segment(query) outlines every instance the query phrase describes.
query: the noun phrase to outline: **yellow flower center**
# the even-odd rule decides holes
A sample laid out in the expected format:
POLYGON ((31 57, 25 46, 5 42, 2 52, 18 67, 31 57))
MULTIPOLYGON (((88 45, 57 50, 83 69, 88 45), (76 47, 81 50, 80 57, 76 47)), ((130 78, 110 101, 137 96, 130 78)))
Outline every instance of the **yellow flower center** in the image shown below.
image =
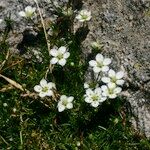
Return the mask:
POLYGON ((63 54, 61 53, 59 53, 57 57, 59 58, 57 59, 62 59, 63 58, 63 54))
POLYGON ((26 16, 30 18, 31 16, 32 18, 33 12, 29 11, 28 11, 26 12, 26 16))
POLYGON ((117 79, 115 76, 111 78, 111 80, 114 84, 117 80, 117 79))
POLYGON ((112 88, 108 90, 109 94, 113 94, 114 89, 112 88))
POLYGON ((48 87, 43 87, 42 90, 42 92, 47 92, 48 91, 48 87))
POLYGON ((99 98, 99 96, 95 94, 93 95, 92 96, 93 101, 97 101, 99 98))
POLYGON ((85 20, 89 17, 86 15, 81 15, 83 17, 81 18, 85 20))
POLYGON ((102 67, 104 66, 102 62, 100 63, 101 62, 97 62, 97 67, 103 68, 102 67))
POLYGON ((64 99, 62 103, 65 107, 68 103, 67 99, 64 99))

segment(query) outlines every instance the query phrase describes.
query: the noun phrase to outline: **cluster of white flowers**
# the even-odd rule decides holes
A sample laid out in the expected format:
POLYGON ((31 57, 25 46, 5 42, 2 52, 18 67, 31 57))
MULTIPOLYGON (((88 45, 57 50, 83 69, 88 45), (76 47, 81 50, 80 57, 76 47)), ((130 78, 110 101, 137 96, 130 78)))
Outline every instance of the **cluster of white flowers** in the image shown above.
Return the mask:
POLYGON ((20 11, 19 14, 21 17, 30 18, 32 18, 35 13, 36 9, 35 7, 27 6, 25 9, 25 11, 20 11))
MULTIPOLYGON (((40 94, 38 95, 42 98, 44 98, 46 96, 54 97, 54 90, 56 90, 56 87, 54 83, 53 82, 49 82, 49 83, 44 79, 43 78, 40 82, 40 85, 38 85, 34 86, 34 90, 40 94)), ((74 98, 73 96, 67 97, 66 95, 62 95, 61 97, 60 95, 60 99, 57 106, 58 107, 58 111, 61 112, 65 110, 66 109, 71 109, 73 108, 73 104, 72 103, 74 98)))
MULTIPOLYGON (((95 60, 93 60, 89 61, 89 65, 92 69, 97 77, 96 76, 96 81, 94 81, 92 85, 92 83, 84 83, 84 87, 86 91, 84 97, 85 102, 89 103, 92 107, 98 107, 103 102, 109 98, 109 99, 113 99, 117 97, 118 95, 122 90, 121 86, 125 83, 123 79, 124 73, 123 71, 116 72, 110 68, 109 64, 110 65, 112 61, 110 58, 105 58, 102 54, 98 53, 95 58, 95 60)), ((51 56, 50 64, 54 65, 57 64, 62 66, 62 68, 66 64, 68 57, 69 59, 70 54, 67 48, 68 47, 63 46, 59 47, 54 46, 50 51, 50 58, 51 56)), ((40 97, 42 98, 46 96, 55 97, 54 92, 56 89, 55 83, 51 82, 48 83, 45 79, 40 80, 40 85, 36 85, 34 88, 35 91, 38 92, 40 97)), ((66 109, 72 109, 73 107, 73 103, 74 97, 72 96, 61 95, 58 102, 57 107, 59 112, 61 112, 65 110, 66 109)), ((91 12, 86 10, 81 10, 77 15, 75 18, 80 22, 85 22, 90 20, 92 16, 91 17, 91 12)), ((36 9, 36 8, 29 6, 27 6, 24 11, 19 12, 19 15, 26 18, 32 18, 35 13, 36 9)), ((95 49, 99 49, 103 46, 98 43, 99 42, 94 42, 90 45, 95 49)), ((64 15, 72 15, 73 11, 70 7, 68 10, 64 9, 63 12, 64 15)), ((49 29, 48 34, 52 36, 53 29, 49 29)), ((54 3, 56 7, 57 5, 57 1, 55 1, 54 3)), ((66 0, 67 3, 68 0, 66 0)))
MULTIPOLYGON (((110 58, 106 58, 101 54, 97 54, 95 60, 93 60, 89 61, 89 64, 92 69, 97 76, 101 73, 103 74, 102 78, 100 78, 104 85, 101 85, 101 87, 96 86, 95 89, 91 89, 89 85, 90 84, 85 83, 84 86, 84 87, 86 90, 85 98, 85 102, 89 103, 92 105, 90 106, 96 107, 108 98, 111 99, 113 99, 117 97, 118 95, 122 90, 122 88, 118 86, 122 86, 124 83, 123 76, 124 78, 124 72, 122 71, 117 72, 117 73, 109 67, 110 63, 111 63, 111 59, 110 58)), ((99 81, 100 80, 96 81, 99 82, 99 81)))
POLYGON ((53 57, 50 62, 52 64, 60 64, 58 65, 64 66, 66 64, 66 60, 70 55, 70 54, 65 46, 62 46, 59 48, 56 47, 50 50, 51 57, 52 55, 53 57))

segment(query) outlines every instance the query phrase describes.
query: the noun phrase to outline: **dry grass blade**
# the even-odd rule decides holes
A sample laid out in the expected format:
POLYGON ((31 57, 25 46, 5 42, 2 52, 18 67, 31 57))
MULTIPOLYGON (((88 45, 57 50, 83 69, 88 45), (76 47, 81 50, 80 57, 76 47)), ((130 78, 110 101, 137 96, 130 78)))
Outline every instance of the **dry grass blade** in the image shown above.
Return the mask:
POLYGON ((40 17, 43 28, 46 41, 47 42, 47 46, 49 54, 50 54, 50 45, 46 31, 46 29, 43 17, 42 18, 42 14, 37 0, 34 0, 36 4, 40 17))
MULTIPOLYGON (((47 34, 45 25, 44 20, 42 16, 42 14, 37 0, 34 0, 36 4, 40 17, 43 28, 46 41, 49 55, 50 57, 50 42, 49 42, 47 34)), ((46 72, 45 77, 46 79, 47 77, 47 75, 50 70, 51 74, 53 69, 53 66, 50 64, 46 72)))
POLYGON ((8 59, 9 55, 9 51, 8 49, 6 56, 5 60, 4 60, 0 66, 0 70, 2 70, 3 67, 8 59))
POLYGON ((1 89, 0 88, 0 92, 5 92, 9 90, 14 89, 14 87, 10 84, 6 86, 1 89))
POLYGON ((19 90, 24 91, 23 87, 18 83, 11 79, 1 74, 0 73, 0 77, 1 77, 11 84, 12 85, 18 89, 21 89, 19 90))

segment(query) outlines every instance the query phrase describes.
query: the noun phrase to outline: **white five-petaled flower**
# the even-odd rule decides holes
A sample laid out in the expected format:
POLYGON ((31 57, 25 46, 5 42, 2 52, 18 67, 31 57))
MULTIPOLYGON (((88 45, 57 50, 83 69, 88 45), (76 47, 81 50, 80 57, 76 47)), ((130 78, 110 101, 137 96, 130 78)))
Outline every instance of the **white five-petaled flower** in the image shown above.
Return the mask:
POLYGON ((58 103, 57 108, 58 106, 58 111, 61 112, 65 110, 66 109, 72 109, 73 108, 73 104, 72 104, 74 97, 70 96, 70 97, 65 96, 67 95, 63 95, 60 97, 60 101, 58 103))
POLYGON ((76 19, 77 19, 81 22, 89 21, 91 18, 91 12, 86 10, 81 10, 77 16, 76 15, 76 19))
POLYGON ((25 9, 25 11, 20 11, 19 14, 21 17, 29 18, 33 17, 34 14, 36 9, 35 7, 27 6, 25 9))
POLYGON ((65 46, 61 46, 61 47, 57 49, 55 48, 51 49, 50 52, 50 53, 53 57, 50 62, 52 64, 56 64, 56 63, 62 66, 64 66, 66 64, 66 60, 70 55, 70 53, 68 52, 66 47, 65 46))
POLYGON ((122 71, 120 71, 116 73, 114 70, 110 69, 108 73, 108 77, 102 77, 101 81, 102 80, 104 83, 110 83, 111 82, 116 84, 117 85, 123 85, 124 84, 124 80, 122 79, 124 75, 124 72, 122 71))
POLYGON ((118 94, 122 91, 122 88, 121 87, 117 87, 115 83, 109 83, 106 85, 102 85, 101 87, 102 91, 102 95, 105 96, 106 96, 111 99, 112 99, 116 98, 118 94))
POLYGON ((106 96, 103 96, 102 93, 101 88, 97 87, 99 88, 97 88, 93 90, 91 89, 87 89, 86 91, 85 98, 85 102, 92 104, 91 105, 91 106, 96 107, 98 107, 100 103, 101 103, 106 100, 106 96))
POLYGON ((39 93, 39 96, 43 98, 43 97, 48 96, 53 96, 54 92, 53 94, 53 89, 57 88, 56 87, 54 83, 53 82, 49 82, 49 83, 44 79, 43 78, 40 82, 40 85, 36 85, 34 88, 35 91, 39 93))
POLYGON ((111 63, 111 59, 109 58, 104 58, 102 54, 97 54, 96 56, 96 60, 93 60, 89 61, 89 65, 92 67, 94 72, 97 73, 102 72, 100 71, 104 72, 107 72, 109 70, 109 66, 107 66, 111 63))

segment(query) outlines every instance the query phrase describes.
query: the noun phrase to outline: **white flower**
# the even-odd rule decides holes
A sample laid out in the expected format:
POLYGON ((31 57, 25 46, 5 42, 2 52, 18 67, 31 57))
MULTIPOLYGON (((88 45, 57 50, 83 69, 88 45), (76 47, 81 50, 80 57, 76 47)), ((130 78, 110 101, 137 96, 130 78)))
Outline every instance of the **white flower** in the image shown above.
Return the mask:
POLYGON ((102 93, 101 88, 97 87, 99 88, 93 89, 95 90, 89 89, 86 90, 85 98, 85 102, 92 104, 91 105, 91 106, 96 107, 98 107, 100 103, 101 103, 106 100, 106 97, 101 95, 103 94, 102 93))
POLYGON ((108 77, 102 77, 102 79, 101 79, 104 83, 108 83, 111 82, 116 84, 117 85, 123 85, 124 84, 124 80, 122 79, 124 75, 124 72, 122 71, 120 71, 116 73, 115 72, 114 70, 110 69, 108 73, 108 77))
POLYGON ((109 58, 104 58, 102 54, 97 54, 96 56, 96 60, 91 60, 89 63, 90 66, 93 67, 93 71, 96 73, 98 73, 102 71, 103 72, 107 72, 109 69, 108 65, 111 63, 111 59, 109 58))
POLYGON ((50 53, 53 57, 50 62, 52 64, 56 64, 56 63, 62 66, 64 66, 66 64, 66 60, 70 55, 70 53, 68 52, 66 47, 62 46, 58 49, 58 50, 54 48, 50 50, 50 53))
POLYGON ((3 21, 3 19, 0 19, 0 25, 3 21))
POLYGON ((58 106, 58 111, 61 112, 65 110, 66 109, 72 109, 73 108, 73 104, 72 104, 74 97, 70 96, 70 97, 65 96, 67 95, 63 95, 60 97, 60 101, 58 103, 57 108, 58 106))
POLYGON ((122 88, 118 87, 117 88, 115 83, 108 83, 107 87, 106 85, 102 85, 101 87, 102 91, 102 95, 105 96, 110 97, 108 98, 112 99, 116 98, 118 94, 122 91, 122 88))
POLYGON ((39 96, 43 98, 43 97, 48 96, 53 96, 53 89, 55 89, 56 88, 54 83, 51 82, 47 83, 48 82, 44 79, 43 78, 40 82, 40 85, 36 85, 34 88, 35 91, 39 93, 39 96))
POLYGON ((20 11, 19 14, 21 17, 29 18, 33 17, 34 14, 36 9, 35 7, 27 6, 25 9, 25 11, 20 11))
POLYGON ((86 10, 81 10, 77 16, 76 15, 76 19, 77 19, 81 22, 89 21, 91 18, 91 12, 86 10))

